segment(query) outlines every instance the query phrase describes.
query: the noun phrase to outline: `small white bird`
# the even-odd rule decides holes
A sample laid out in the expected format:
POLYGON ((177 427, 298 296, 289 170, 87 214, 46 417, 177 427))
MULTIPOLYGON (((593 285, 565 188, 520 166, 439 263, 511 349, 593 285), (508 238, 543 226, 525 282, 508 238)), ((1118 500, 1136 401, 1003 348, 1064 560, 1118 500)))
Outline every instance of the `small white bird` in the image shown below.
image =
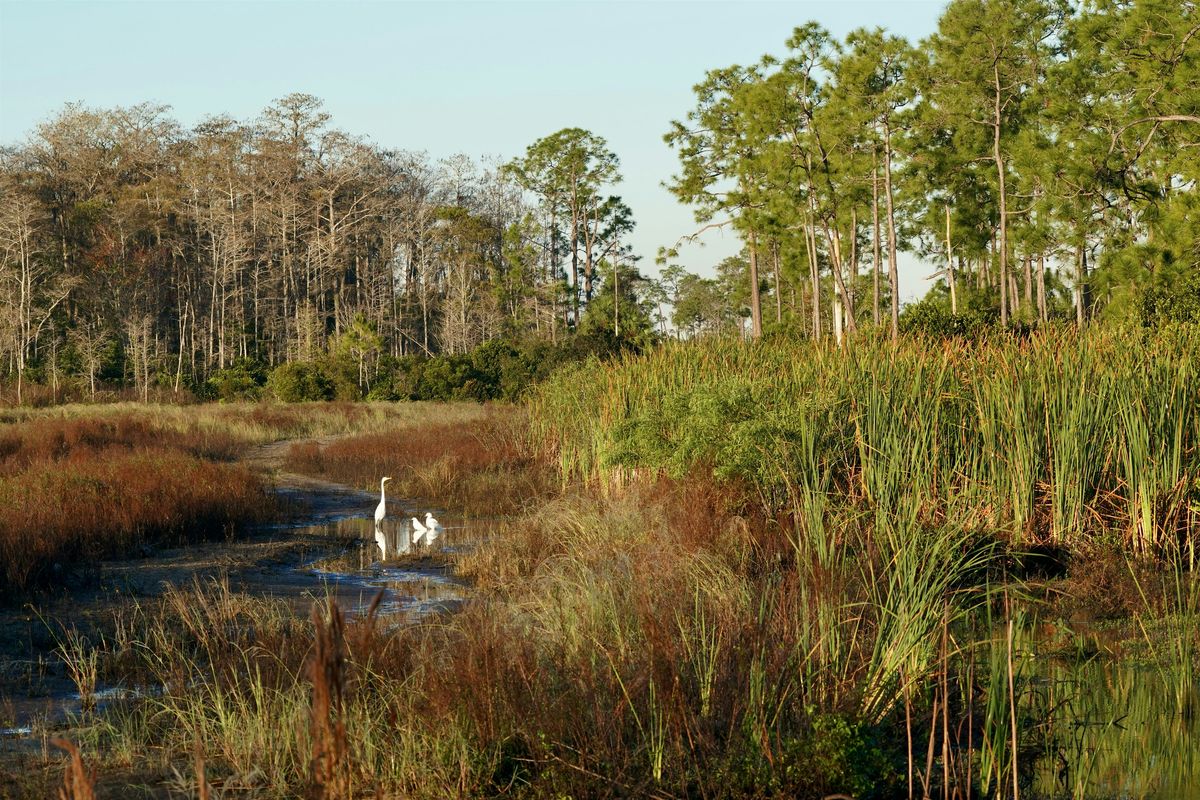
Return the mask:
POLYGON ((392 478, 384 476, 381 480, 381 499, 375 511, 374 518, 376 525, 379 525, 386 516, 387 511, 386 506, 386 494, 385 490, 386 482, 392 478))
POLYGON ((412 542, 414 545, 423 544, 422 540, 429 531, 423 523, 415 517, 411 518, 413 531, 412 542))
POLYGON ((426 533, 424 539, 425 545, 430 545, 443 533, 444 529, 438 520, 434 518, 431 512, 427 512, 425 523, 426 533))

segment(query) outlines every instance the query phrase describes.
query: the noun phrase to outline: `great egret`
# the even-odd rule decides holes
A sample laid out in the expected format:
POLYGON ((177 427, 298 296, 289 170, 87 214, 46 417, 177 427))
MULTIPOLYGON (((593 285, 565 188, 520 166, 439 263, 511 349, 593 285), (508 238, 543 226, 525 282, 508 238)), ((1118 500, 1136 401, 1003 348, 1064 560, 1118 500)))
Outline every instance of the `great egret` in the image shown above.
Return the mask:
POLYGON ((385 490, 386 482, 392 478, 384 476, 381 480, 381 499, 375 511, 374 518, 376 525, 380 524, 386 516, 386 494, 385 490))
POLYGON ((412 543, 415 545, 424 543, 421 541, 429 531, 423 523, 415 517, 411 518, 413 530, 412 543))

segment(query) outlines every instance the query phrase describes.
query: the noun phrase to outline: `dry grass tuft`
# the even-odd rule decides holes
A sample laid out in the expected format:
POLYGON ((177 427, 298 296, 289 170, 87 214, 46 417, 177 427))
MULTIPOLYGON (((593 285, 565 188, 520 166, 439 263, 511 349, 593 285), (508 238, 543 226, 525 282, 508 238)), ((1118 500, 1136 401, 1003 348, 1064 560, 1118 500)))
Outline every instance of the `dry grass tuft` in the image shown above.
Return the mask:
POLYGON ((0 478, 0 570, 8 595, 16 595, 61 578, 75 565, 105 557, 133 554, 150 543, 226 536, 242 526, 269 518, 275 506, 258 477, 246 467, 216 462, 160 447, 135 449, 117 447, 73 454, 61 460, 37 460, 20 473, 0 478))
POLYGON ((66 770, 63 783, 57 794, 58 800, 95 800, 96 770, 93 766, 90 770, 85 768, 78 747, 70 741, 63 738, 52 739, 52 744, 67 751, 70 757, 66 770))
POLYGON ((312 653, 308 662, 307 673, 312 686, 311 722, 312 753, 310 767, 311 781, 310 796, 319 800, 351 797, 351 770, 345 720, 345 677, 346 667, 345 622, 341 611, 335 604, 327 603, 323 612, 320 604, 314 604, 311 617, 315 634, 312 653))

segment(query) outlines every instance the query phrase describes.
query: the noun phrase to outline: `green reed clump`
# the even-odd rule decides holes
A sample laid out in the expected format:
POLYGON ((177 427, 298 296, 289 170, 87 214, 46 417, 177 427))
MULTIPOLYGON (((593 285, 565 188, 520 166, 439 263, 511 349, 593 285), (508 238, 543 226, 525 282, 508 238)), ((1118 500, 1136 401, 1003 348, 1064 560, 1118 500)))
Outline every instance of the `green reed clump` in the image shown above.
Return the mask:
POLYGON ((559 374, 538 388, 531 400, 531 427, 536 445, 557 464, 564 479, 580 479, 611 487, 642 471, 682 474, 698 467, 751 483, 769 510, 793 505, 787 485, 829 485, 843 504, 889 516, 915 496, 923 519, 950 519, 985 526, 1019 546, 1040 543, 1076 546, 1105 531, 1120 531, 1132 552, 1151 553, 1195 534, 1200 506, 1200 385, 1197 372, 1200 332, 1184 328, 1148 332, 1098 328, 1082 333, 1050 330, 1027 339, 995 338, 968 344, 905 339, 897 344, 871 339, 853 341, 846 350, 778 339, 752 343, 724 338, 673 344, 607 365, 582 365, 559 374))

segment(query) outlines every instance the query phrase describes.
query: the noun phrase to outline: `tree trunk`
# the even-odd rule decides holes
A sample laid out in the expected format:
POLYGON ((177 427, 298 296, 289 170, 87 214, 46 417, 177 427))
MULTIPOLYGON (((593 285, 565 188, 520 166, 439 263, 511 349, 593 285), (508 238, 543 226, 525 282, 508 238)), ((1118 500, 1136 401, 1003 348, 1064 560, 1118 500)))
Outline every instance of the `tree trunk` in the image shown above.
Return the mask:
POLYGON ((614 338, 618 340, 620 336, 619 317, 619 277, 617 264, 615 258, 612 266, 613 270, 614 307, 614 338))
POLYGON ((878 177, 877 154, 874 147, 872 153, 873 158, 872 177, 872 191, 873 259, 873 323, 877 328, 880 323, 880 306, 881 302, 880 281, 882 248, 880 238, 880 229, 878 187, 878 177))
POLYGON ((780 265, 780 252, 778 240, 772 240, 772 249, 773 265, 776 301, 776 323, 782 323, 782 288, 780 265))
POLYGON ((1034 301, 1033 270, 1032 266, 1033 260, 1032 254, 1026 254, 1024 261, 1024 299, 1023 304, 1025 308, 1032 311, 1034 301))
POLYGON ((1038 258, 1036 282, 1037 280, 1037 300, 1039 319, 1043 324, 1048 321, 1048 315, 1046 299, 1045 274, 1045 258, 1044 253, 1040 253, 1038 258))
POLYGON ((956 285, 953 261, 951 234, 951 216, 949 204, 945 205, 946 219, 946 250, 947 264, 946 268, 947 278, 951 302, 952 314, 957 315, 958 311, 956 292, 956 285))
POLYGON ((899 301, 898 273, 895 222, 891 170, 891 161, 890 124, 885 122, 884 129, 885 136, 884 149, 884 160, 885 196, 888 236, 889 279, 891 286, 891 331, 893 340, 898 339, 899 301))
POLYGON ((1085 299, 1085 285, 1087 274, 1086 247, 1081 243, 1077 248, 1075 286, 1075 292, 1076 320, 1078 328, 1082 328, 1086 320, 1085 299))
POLYGON ((841 302, 847 330, 852 333, 856 331, 856 322, 853 310, 846 302, 849 296, 844 280, 844 275, 840 232, 836 228, 830 229, 829 224, 824 225, 826 237, 831 249, 831 270, 834 276, 835 294, 841 302))
POLYGON ((748 243, 749 247, 749 269, 751 312, 751 334, 754 339, 760 338, 762 334, 762 320, 758 270, 757 234, 751 230, 748 243))
POLYGON ((999 251, 1000 261, 999 270, 1002 289, 1001 296, 1001 325, 1007 325, 1009 320, 1009 311, 1006 294, 1008 279, 1008 257, 1006 187, 1005 164, 1001 150, 1001 91, 998 64, 993 64, 994 85, 993 126, 993 155, 997 171, 999 195, 999 251))
POLYGON ((579 322, 580 294, 578 256, 579 226, 579 215, 577 191, 577 187, 573 187, 571 215, 571 239, 572 291, 571 306, 574 327, 578 328, 579 322))
POLYGON ((833 330, 836 345, 840 347, 844 340, 843 319, 843 306, 840 294, 840 285, 836 280, 833 286, 833 291, 831 311, 833 330))
POLYGON ((849 282, 846 286, 846 301, 852 313, 855 306, 855 281, 858 276, 859 264, 859 256, 857 244, 857 218, 856 209, 852 206, 851 211, 850 238, 849 282))

